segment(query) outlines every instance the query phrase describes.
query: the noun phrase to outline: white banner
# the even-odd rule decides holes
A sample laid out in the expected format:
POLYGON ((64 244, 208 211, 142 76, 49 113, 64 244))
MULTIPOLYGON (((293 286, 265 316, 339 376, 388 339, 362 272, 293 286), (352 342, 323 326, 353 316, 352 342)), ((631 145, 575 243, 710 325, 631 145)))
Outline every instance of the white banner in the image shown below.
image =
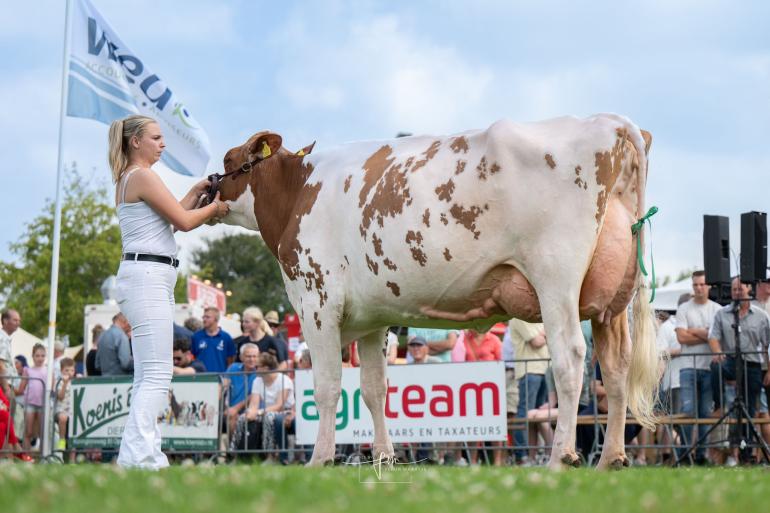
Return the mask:
MULTIPOLYGON (((73 10, 71 20, 71 54, 69 58, 67 116, 95 119, 107 124, 117 119, 136 113, 150 116, 158 120, 164 135, 167 147, 162 156, 162 162, 175 172, 186 175, 199 176, 203 174, 210 158, 210 144, 207 135, 194 119, 184 104, 160 78, 149 70, 145 63, 126 46, 89 0, 73 0, 73 10)), ((147 14, 137 11, 138 18, 147 14)))
MULTIPOLYGON (((385 411, 387 427, 394 442, 503 441, 507 435, 505 371, 503 362, 484 362, 387 366, 388 384, 387 399, 385 411)), ((372 419, 360 393, 360 373, 358 368, 344 368, 342 372, 342 394, 336 411, 336 443, 372 443, 374 435, 372 419)), ((314 444, 318 430, 318 413, 313 394, 313 379, 311 370, 295 372, 297 420, 297 444, 314 444)))
MULTIPOLYGON (((198 377, 177 377, 172 380, 168 405, 158 418, 163 441, 163 448, 179 450, 213 450, 217 449, 219 409, 219 380, 217 376, 202 376, 198 377)), ((72 388, 72 409, 69 424, 69 438, 74 447, 80 448, 97 447, 118 447, 130 407, 132 384, 131 378, 96 378, 73 379, 72 388)))

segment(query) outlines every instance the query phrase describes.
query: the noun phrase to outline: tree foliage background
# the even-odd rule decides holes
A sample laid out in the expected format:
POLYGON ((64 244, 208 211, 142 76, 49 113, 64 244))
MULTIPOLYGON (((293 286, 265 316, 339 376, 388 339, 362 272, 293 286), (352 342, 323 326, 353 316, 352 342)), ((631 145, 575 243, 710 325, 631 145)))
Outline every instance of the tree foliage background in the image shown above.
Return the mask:
MULTIPOLYGON (((99 288, 105 278, 117 272, 121 254, 121 238, 114 207, 111 203, 104 181, 85 180, 74 165, 63 175, 61 236, 57 312, 57 335, 69 335, 71 346, 82 343, 83 315, 85 304, 104 302, 99 288)), ((11 244, 10 250, 18 259, 10 262, 0 261, 0 296, 5 298, 5 307, 17 309, 22 317, 22 328, 40 337, 47 336, 48 326, 53 227, 55 202, 49 198, 46 203, 43 212, 26 225, 26 230, 17 242, 11 244)))
POLYGON ((213 283, 221 282, 224 289, 232 291, 232 296, 227 298, 227 311, 241 313, 248 306, 258 306, 265 312, 271 310, 292 310, 285 291, 278 263, 259 236, 248 234, 235 234, 216 239, 206 239, 206 246, 192 252, 192 263, 202 279, 210 279, 213 283))

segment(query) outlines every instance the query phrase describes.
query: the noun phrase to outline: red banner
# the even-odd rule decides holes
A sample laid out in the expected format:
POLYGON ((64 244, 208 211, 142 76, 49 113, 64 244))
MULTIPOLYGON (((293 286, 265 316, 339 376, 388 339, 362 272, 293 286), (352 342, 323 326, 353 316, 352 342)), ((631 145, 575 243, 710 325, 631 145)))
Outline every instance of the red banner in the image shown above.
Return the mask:
POLYGON ((188 278, 187 285, 187 292, 188 302, 193 306, 197 306, 204 308, 212 306, 218 308, 221 314, 224 315, 226 311, 226 296, 224 291, 212 285, 207 285, 204 282, 194 278, 188 278))

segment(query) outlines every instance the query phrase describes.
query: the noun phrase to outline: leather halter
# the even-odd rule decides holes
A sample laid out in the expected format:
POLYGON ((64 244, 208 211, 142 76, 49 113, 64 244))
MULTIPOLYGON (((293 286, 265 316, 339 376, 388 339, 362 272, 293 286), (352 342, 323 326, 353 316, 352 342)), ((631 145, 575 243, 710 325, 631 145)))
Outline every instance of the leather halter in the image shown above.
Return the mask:
POLYGON ((235 171, 227 173, 216 173, 212 174, 207 177, 210 183, 207 193, 205 204, 210 204, 214 199, 219 191, 221 181, 226 177, 230 177, 234 179, 243 174, 249 173, 255 166, 265 158, 261 155, 258 155, 255 159, 248 161, 241 165, 241 167, 235 171))

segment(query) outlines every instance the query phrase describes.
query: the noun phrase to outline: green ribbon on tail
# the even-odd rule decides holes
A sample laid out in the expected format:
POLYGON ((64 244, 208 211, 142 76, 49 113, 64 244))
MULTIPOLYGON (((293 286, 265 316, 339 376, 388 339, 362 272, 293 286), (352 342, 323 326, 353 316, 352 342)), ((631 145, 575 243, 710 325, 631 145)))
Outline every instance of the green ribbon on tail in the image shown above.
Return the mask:
MULTIPOLYGON (((642 273, 645 277, 649 275, 648 274, 644 265, 642 248, 641 245, 641 235, 640 233, 644 225, 645 221, 649 224, 650 230, 650 235, 652 230, 650 218, 659 211, 656 206, 652 206, 647 212, 647 213, 631 226, 632 235, 637 235, 637 257, 639 266, 642 273)), ((650 236, 650 248, 651 270, 652 291, 650 300, 650 304, 654 301, 656 288, 656 283, 653 257, 652 252, 652 237, 650 236)))

